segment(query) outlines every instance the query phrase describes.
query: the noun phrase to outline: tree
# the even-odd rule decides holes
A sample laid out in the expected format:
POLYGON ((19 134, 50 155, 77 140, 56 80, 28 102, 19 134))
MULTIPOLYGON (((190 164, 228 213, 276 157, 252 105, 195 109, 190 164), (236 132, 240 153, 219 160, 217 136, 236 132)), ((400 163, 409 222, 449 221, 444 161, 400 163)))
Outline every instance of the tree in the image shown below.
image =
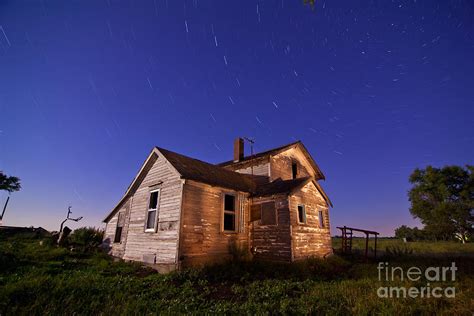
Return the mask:
POLYGON ((20 179, 16 177, 12 176, 9 176, 5 175, 1 170, 0 173, 0 190, 5 190, 11 193, 11 192, 18 191, 21 189, 20 179))
POLYGON ((469 165, 464 168, 457 166, 448 166, 441 168, 436 168, 429 166, 425 169, 416 169, 411 175, 409 180, 413 187, 408 193, 411 204, 410 211, 413 216, 421 220, 425 227, 424 230, 427 235, 431 235, 436 239, 448 240, 457 236, 465 243, 473 232, 474 216, 473 212, 474 208, 474 166, 469 165))
POLYGON ((395 237, 398 238, 402 239, 404 238, 409 241, 413 240, 413 229, 405 225, 403 225, 395 229, 395 237))
POLYGON ((66 219, 61 222, 60 229, 57 241, 59 245, 64 245, 66 241, 68 236, 71 232, 70 228, 66 226, 64 228, 64 225, 68 220, 77 222, 81 220, 83 217, 81 216, 77 218, 73 218, 69 216, 72 214, 71 208, 73 207, 69 206, 67 215, 66 219))
POLYGON ((408 241, 418 241, 422 240, 429 239, 429 236, 425 230, 416 228, 418 227, 411 228, 405 225, 403 225, 395 229, 395 237, 398 238, 402 239, 404 238, 408 241))

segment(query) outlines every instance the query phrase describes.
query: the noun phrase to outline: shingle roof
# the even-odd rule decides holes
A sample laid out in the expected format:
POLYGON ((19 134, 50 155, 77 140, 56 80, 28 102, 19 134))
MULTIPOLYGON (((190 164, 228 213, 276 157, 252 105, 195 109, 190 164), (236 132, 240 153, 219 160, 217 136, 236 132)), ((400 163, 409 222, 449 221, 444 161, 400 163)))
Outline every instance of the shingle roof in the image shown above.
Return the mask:
POLYGON ((185 179, 193 180, 209 184, 246 192, 254 192, 256 188, 256 184, 251 175, 242 174, 222 168, 222 167, 205 162, 176 153, 162 148, 157 147, 157 148, 185 179))
MULTIPOLYGON (((184 179, 194 180, 200 182, 212 185, 250 193, 256 196, 262 196, 288 192, 309 181, 309 178, 303 178, 291 180, 279 180, 269 183, 257 185, 259 176, 254 176, 240 173, 224 168, 228 165, 235 163, 232 161, 223 163, 216 165, 182 155, 159 147, 155 147, 150 154, 133 181, 129 186, 125 194, 119 202, 105 218, 104 223, 109 219, 123 202, 129 197, 148 166, 156 160, 157 151, 163 155, 184 179)), ((293 143, 260 153, 244 159, 243 161, 249 161, 253 159, 259 158, 278 153, 292 146, 302 146, 303 151, 309 156, 310 161, 324 180, 324 177, 302 143, 299 141, 293 143)), ((315 184, 326 199, 327 197, 322 189, 315 180, 315 184)))

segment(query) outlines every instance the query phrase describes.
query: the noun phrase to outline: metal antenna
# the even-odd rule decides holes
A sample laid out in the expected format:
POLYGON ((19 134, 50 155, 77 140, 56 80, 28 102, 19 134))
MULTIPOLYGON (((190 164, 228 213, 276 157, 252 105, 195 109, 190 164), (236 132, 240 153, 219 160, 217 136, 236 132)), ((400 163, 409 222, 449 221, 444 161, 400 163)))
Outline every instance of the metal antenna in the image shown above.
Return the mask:
POLYGON ((253 145, 255 142, 255 140, 251 138, 247 137, 243 137, 245 141, 246 140, 249 144, 250 142, 251 148, 251 156, 253 156, 253 145))
MULTIPOLYGON (((253 146, 255 142, 255 140, 251 138, 247 137, 243 137, 243 139, 249 143, 251 148, 251 159, 252 159, 254 155, 253 146)), ((252 234, 251 232, 252 240, 252 244, 251 248, 252 253, 254 253, 252 250, 254 247, 255 242, 254 241, 255 237, 253 236, 255 235, 254 230, 254 222, 251 222, 252 226, 252 234)), ((253 163, 251 163, 251 172, 252 178, 254 174, 253 169, 253 163)), ((253 205, 253 196, 250 196, 250 204, 253 205)))
MULTIPOLYGON (((253 146, 255 142, 255 140, 251 138, 247 137, 244 137, 242 138, 250 144, 251 152, 251 159, 252 159, 254 155, 253 146)), ((253 164, 251 164, 251 174, 253 177, 253 164)))

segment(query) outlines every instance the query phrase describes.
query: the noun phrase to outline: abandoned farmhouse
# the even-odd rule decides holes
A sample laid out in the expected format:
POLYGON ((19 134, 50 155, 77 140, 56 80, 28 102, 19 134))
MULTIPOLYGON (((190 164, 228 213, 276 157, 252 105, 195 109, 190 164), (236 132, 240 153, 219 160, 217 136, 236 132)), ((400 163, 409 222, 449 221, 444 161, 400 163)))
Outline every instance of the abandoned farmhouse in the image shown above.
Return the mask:
POLYGON ((217 262, 231 257, 237 249, 259 259, 291 262, 313 256, 324 256, 332 252, 330 233, 329 207, 333 205, 318 182, 325 177, 301 141, 249 156, 244 156, 244 140, 239 138, 234 141, 234 160, 217 164, 208 163, 157 147, 153 149, 121 199, 105 218, 106 228, 104 243, 108 248, 111 255, 127 260, 140 261, 151 264, 164 271, 169 271, 183 267, 217 262))

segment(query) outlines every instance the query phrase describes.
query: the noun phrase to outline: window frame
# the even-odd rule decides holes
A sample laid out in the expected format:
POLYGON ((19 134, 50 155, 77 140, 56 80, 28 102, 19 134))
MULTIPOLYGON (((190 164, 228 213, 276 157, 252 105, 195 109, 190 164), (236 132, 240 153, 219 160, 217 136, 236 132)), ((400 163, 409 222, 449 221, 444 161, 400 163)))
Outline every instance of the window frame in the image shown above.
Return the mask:
POLYGON ((125 213, 123 212, 119 212, 117 215, 117 222, 115 231, 114 235, 114 239, 113 243, 121 243, 124 223, 121 223, 121 217, 125 216, 125 213), (117 235, 120 228, 120 232, 118 240, 117 239, 117 235))
POLYGON ((297 207, 297 218, 298 224, 305 224, 307 223, 306 208, 304 204, 298 204, 297 207), (302 208, 303 212, 303 221, 300 221, 300 207, 302 208))
POLYGON ((292 179, 297 179, 298 175, 298 165, 296 161, 292 161, 291 167, 292 173, 292 179))
POLYGON ((318 211, 319 227, 319 228, 324 229, 326 228, 325 221, 324 210, 320 209, 318 211))
POLYGON ((224 233, 238 233, 238 214, 237 210, 238 202, 238 197, 236 193, 230 192, 224 192, 222 196, 222 214, 221 227, 221 231, 224 233), (225 216, 226 212, 228 214, 234 215, 234 230, 226 230, 225 227, 225 216), (229 196, 233 196, 234 198, 234 211, 230 211, 225 209, 225 199, 227 195, 229 196))
POLYGON ((155 190, 150 190, 148 193, 148 207, 145 214, 145 220, 144 231, 147 233, 152 233, 156 232, 158 220, 158 215, 159 203, 161 195, 161 189, 153 189, 155 190), (153 192, 154 193, 157 192, 157 199, 156 208, 153 209, 149 207, 150 205, 150 200, 153 192), (152 211, 156 212, 155 213, 155 216, 153 226, 152 228, 148 228, 149 213, 152 211))

